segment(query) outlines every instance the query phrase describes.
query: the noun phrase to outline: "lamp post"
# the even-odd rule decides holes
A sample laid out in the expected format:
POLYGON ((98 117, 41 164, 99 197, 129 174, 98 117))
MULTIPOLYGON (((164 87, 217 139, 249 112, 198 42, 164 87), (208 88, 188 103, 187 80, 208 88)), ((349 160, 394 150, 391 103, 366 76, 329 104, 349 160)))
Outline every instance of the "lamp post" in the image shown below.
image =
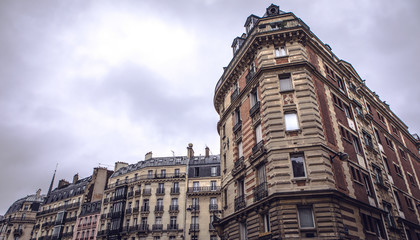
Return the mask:
MULTIPOLYGON (((192 233, 193 231, 192 240, 196 240, 196 224, 197 226, 196 219, 196 212, 194 206, 191 206, 188 208, 187 209, 188 212, 189 210, 194 218, 194 224, 191 223, 190 228, 192 227, 192 233)), ((190 231, 189 234, 191 234, 190 231)))
POLYGON ((340 160, 344 161, 348 160, 349 156, 347 153, 339 152, 336 153, 332 156, 328 156, 330 157, 330 161, 333 162, 333 159, 337 156, 338 156, 340 160))

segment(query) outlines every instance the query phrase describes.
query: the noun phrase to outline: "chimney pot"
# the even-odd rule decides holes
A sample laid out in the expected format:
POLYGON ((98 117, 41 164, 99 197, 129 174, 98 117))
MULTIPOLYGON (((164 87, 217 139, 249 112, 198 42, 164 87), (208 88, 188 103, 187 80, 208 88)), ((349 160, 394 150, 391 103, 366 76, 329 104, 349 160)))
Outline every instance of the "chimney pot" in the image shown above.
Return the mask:
POLYGON ((151 151, 147 153, 146 152, 145 159, 146 160, 148 160, 152 158, 152 151, 151 151))
POLYGON ((210 150, 208 146, 206 146, 205 151, 205 157, 208 158, 209 156, 209 154, 210 150))

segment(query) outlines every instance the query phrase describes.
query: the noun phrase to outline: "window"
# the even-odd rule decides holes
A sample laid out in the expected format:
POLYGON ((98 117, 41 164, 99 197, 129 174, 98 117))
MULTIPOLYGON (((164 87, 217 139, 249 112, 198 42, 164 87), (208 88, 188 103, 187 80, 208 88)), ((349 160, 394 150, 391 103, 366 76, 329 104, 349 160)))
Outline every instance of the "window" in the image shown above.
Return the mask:
POLYGON ((400 154, 402 158, 402 159, 407 160, 407 156, 405 152, 405 151, 400 148, 399 147, 400 154))
POLYGON ((245 240, 249 239, 247 237, 247 229, 246 222, 241 222, 239 223, 240 231, 240 240, 245 240))
POLYGON ((257 104, 258 102, 258 96, 257 89, 256 89, 252 91, 251 90, 250 97, 250 106, 251 108, 257 104))
POLYGON ((166 170, 165 169, 161 169, 161 174, 160 174, 162 178, 165 178, 166 176, 166 170))
POLYGON ((377 166, 373 166, 373 170, 375 175, 376 180, 378 184, 383 186, 384 184, 383 180, 382 175, 381 169, 377 166))
POLYGON ((297 113, 293 112, 289 112, 284 114, 285 121, 286 131, 289 131, 298 130, 299 128, 297 113))
POLYGON ((243 157, 243 146, 242 141, 240 141, 237 146, 238 146, 238 156, 239 158, 243 157))
POLYGON ((352 119, 351 109, 350 106, 349 106, 346 104, 344 104, 344 111, 347 118, 352 119))
POLYGON ((217 167, 216 166, 212 166, 211 169, 211 176, 217 176, 217 167))
POLYGON ((153 170, 148 170, 148 178, 153 178, 153 170))
POLYGON ((217 189, 217 185, 216 181, 212 181, 210 182, 211 186, 210 184, 210 190, 212 191, 216 191, 217 189))
POLYGON ((279 57, 286 56, 286 50, 284 46, 280 46, 280 47, 275 48, 275 57, 279 57))
POLYGON ((385 135, 385 139, 388 147, 392 149, 394 149, 394 146, 392 140, 391 140, 387 137, 385 135))
POLYGON ((200 168, 199 167, 195 167, 193 168, 194 170, 194 177, 199 177, 200 173, 199 172, 200 168))
POLYGON ((343 89, 345 88, 343 80, 339 77, 337 76, 336 80, 337 79, 338 86, 341 90, 345 90, 343 89))
POLYGON ((416 183, 414 178, 412 174, 411 176, 411 174, 407 172, 407 175, 411 184, 415 186, 416 186, 416 183))
POLYGON ((270 232, 271 230, 270 222, 270 218, 268 213, 265 213, 261 215, 261 217, 263 221, 263 231, 266 232, 270 232))
POLYGON ((258 124, 256 128, 255 127, 255 132, 256 144, 260 143, 263 139, 262 138, 262 133, 261 124, 258 124))
POLYGON ((361 154, 359 142, 357 137, 353 135, 352 134, 354 148, 356 153, 359 154, 361 154))
POLYGON ((290 74, 285 74, 287 75, 279 75, 280 91, 288 91, 293 90, 292 80, 291 79, 290 74))
POLYGON ((256 70, 255 66, 255 62, 254 58, 251 62, 249 69, 249 72, 255 72, 256 70))
POLYGON ((412 201, 411 198, 410 198, 406 196, 405 197, 405 198, 407 205, 410 210, 414 210, 414 206, 412 201))
POLYGON ((257 184, 262 184, 266 182, 266 172, 265 165, 263 164, 258 167, 257 168, 257 184))
POLYGON ((394 217, 392 215, 392 207, 390 203, 384 202, 383 201, 384 207, 384 209, 386 213, 385 215, 385 219, 390 227, 395 228, 396 225, 395 224, 394 217))
POLYGON ((210 238, 210 240, 217 240, 217 235, 211 235, 210 238))
POLYGON ((194 181, 193 184, 193 190, 194 192, 198 192, 199 190, 199 182, 198 181, 194 181))
POLYGON ((291 154, 290 157, 292 165, 293 173, 293 177, 296 178, 302 177, 306 177, 305 168, 305 164, 304 155, 302 154, 291 154))
POLYGON ((236 108, 234 112, 234 125, 239 124, 240 124, 241 120, 240 113, 240 108, 236 108))
POLYGON ((394 194, 396 202, 396 203, 398 210, 400 210, 401 212, 402 208, 402 207, 398 192, 394 190, 394 194))
POLYGON ((367 147, 371 149, 373 149, 373 145, 371 135, 364 131, 363 132, 364 141, 367 147))
POLYGON ((374 129, 375 138, 376 138, 379 144, 382 144, 382 141, 381 141, 379 133, 377 129, 374 129))
POLYGON ((174 171, 174 175, 175 177, 179 177, 180 175, 180 169, 175 169, 174 171))
POLYGON ((366 191, 368 196, 372 197, 373 195, 372 189, 369 178, 367 175, 363 174, 363 177, 366 191))
POLYGON ((313 213, 313 211, 311 206, 300 206, 299 208, 298 206, 298 211, 299 227, 302 229, 315 228, 313 213))
POLYGON ((397 165, 394 163, 394 167, 397 174, 398 175, 401 177, 403 177, 402 174, 401 168, 397 165))
POLYGON ((239 178, 237 182, 238 190, 238 197, 241 196, 243 196, 245 192, 245 187, 244 180, 245 179, 241 178, 240 179, 239 178))
POLYGON ((171 216, 170 219, 170 226, 171 226, 175 227, 177 224, 177 216, 171 216))
MULTIPOLYGON (((378 112, 377 111, 378 119, 383 123, 385 123, 385 120, 383 116, 378 112)), ((393 125, 392 127, 394 128, 393 125)))

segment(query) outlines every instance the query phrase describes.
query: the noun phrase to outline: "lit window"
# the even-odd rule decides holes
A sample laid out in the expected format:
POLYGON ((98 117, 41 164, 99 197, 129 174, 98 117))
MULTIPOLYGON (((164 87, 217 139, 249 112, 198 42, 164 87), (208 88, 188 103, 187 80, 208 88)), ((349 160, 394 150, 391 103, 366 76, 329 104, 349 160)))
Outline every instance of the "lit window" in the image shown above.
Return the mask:
POLYGON ((285 119, 286 131, 289 131, 298 130, 299 128, 297 113, 292 112, 290 113, 285 113, 284 116, 285 119))
POLYGON ((312 207, 298 207, 298 212, 299 224, 300 228, 313 228, 315 227, 313 214, 312 207))
POLYGON ((293 90, 293 87, 291 78, 289 74, 285 75, 279 75, 280 91, 286 91, 293 90))
POLYGON ((290 155, 293 171, 293 175, 295 178, 302 177, 306 177, 305 168, 305 162, 304 155, 302 154, 293 154, 291 155, 290 155))

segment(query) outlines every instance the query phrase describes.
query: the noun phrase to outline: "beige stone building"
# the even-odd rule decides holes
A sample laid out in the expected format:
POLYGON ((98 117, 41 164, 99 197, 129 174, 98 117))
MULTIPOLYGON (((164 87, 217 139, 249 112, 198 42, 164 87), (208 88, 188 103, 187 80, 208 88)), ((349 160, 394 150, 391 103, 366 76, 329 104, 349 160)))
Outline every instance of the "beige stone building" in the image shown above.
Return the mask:
POLYGON ((84 217, 88 217, 93 216, 92 221, 95 220, 95 213, 100 214, 95 209, 100 208, 103 193, 109 177, 113 173, 105 168, 94 168, 92 175, 80 180, 77 173, 74 177, 72 183, 65 180, 59 180, 58 187, 53 190, 50 188, 43 205, 37 214, 36 221, 32 235, 32 239, 37 240, 72 239, 95 239, 97 226, 99 222, 89 222, 88 228, 84 217), (87 211, 87 206, 95 208, 87 211), (84 236, 82 237, 82 232, 84 236))
POLYGON ((220 116, 218 126, 221 148, 222 217, 216 227, 222 239, 420 239, 419 211, 420 195, 419 182, 420 178, 419 139, 417 135, 411 135, 406 125, 390 110, 389 106, 368 88, 353 67, 333 54, 330 47, 322 42, 303 21, 290 12, 282 12, 277 5, 270 5, 262 18, 251 14, 245 21, 246 33, 235 39, 232 45, 233 57, 216 86, 213 104, 220 116))
POLYGON ((202 239, 218 239, 215 231, 210 224, 212 214, 217 212, 220 193, 220 156, 210 156, 207 148, 205 156, 195 156, 191 143, 188 147, 187 156, 162 157, 153 157, 151 152, 146 155, 145 160, 134 164, 129 164, 117 162, 115 166, 115 171, 109 181, 102 204, 100 227, 97 237, 101 239, 156 240, 177 240, 202 239))
POLYGON ((44 200, 45 196, 40 194, 42 190, 38 190, 36 194, 25 197, 14 202, 8 210, 5 215, 0 221, 0 240, 8 240, 29 239, 31 238, 32 230, 35 224, 36 220, 36 215, 42 204, 44 200))

